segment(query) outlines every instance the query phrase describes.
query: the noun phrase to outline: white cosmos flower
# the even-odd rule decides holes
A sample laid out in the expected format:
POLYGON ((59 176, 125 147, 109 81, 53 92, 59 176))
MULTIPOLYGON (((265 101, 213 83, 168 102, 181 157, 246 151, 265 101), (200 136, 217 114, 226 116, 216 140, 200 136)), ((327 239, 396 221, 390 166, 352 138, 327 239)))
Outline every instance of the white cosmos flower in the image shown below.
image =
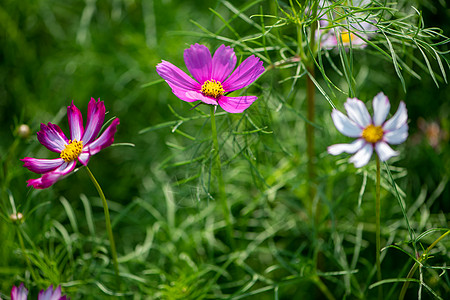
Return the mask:
POLYGON ((333 108, 331 115, 334 123, 339 132, 349 137, 358 138, 350 144, 336 144, 328 147, 328 153, 335 155, 340 154, 344 152, 354 154, 349 160, 358 168, 366 165, 369 161, 374 149, 381 161, 385 161, 394 156, 400 155, 388 145, 390 144, 399 144, 405 141, 408 136, 407 113, 405 102, 401 102, 395 115, 390 119, 385 121, 390 109, 389 99, 381 91, 373 98, 373 119, 370 115, 364 103, 360 100, 356 98, 348 98, 344 105, 348 116, 333 108))

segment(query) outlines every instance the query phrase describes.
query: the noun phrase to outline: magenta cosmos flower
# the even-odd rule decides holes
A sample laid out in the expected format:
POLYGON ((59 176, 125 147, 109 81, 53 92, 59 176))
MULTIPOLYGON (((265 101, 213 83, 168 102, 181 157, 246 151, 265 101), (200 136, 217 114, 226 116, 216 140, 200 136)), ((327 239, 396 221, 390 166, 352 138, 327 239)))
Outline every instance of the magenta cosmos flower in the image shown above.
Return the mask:
POLYGON ((355 98, 348 98, 344 105, 348 115, 348 117, 336 109, 333 109, 331 115, 336 128, 343 134, 349 137, 357 138, 352 144, 337 144, 328 147, 328 152, 333 155, 337 155, 344 152, 349 153, 355 153, 349 160, 358 168, 366 165, 369 161, 374 149, 381 161, 385 161, 394 156, 400 154, 391 148, 388 144, 399 144, 404 142, 408 136, 407 113, 405 103, 401 101, 397 111, 391 119, 385 121, 390 109, 389 99, 381 92, 373 98, 373 119, 370 115, 365 105, 362 101, 355 98))
MULTIPOLYGON (((38 300, 64 300, 68 299, 66 295, 62 296, 61 293, 61 286, 58 286, 54 291, 52 284, 51 286, 46 289, 48 290, 42 290, 40 291, 38 296, 38 300)), ((11 300, 27 300, 28 292, 29 291, 25 288, 23 283, 21 283, 21 284, 18 288, 14 285, 11 291, 11 300)))
POLYGON ((97 138, 103 124, 105 116, 105 108, 104 103, 100 99, 96 102, 94 98, 91 98, 88 107, 86 128, 83 127, 83 119, 80 110, 73 103, 67 108, 67 112, 71 138, 72 139, 68 139, 57 125, 49 123, 46 125, 41 123, 41 130, 37 133, 38 141, 51 151, 59 153, 60 157, 55 159, 39 159, 27 157, 23 158, 24 166, 31 171, 39 174, 43 174, 41 178, 28 180, 28 185, 38 189, 48 188, 61 178, 73 171, 78 161, 83 165, 87 165, 90 157, 113 143, 117 125, 119 124, 119 118, 114 119, 102 134, 97 138))
POLYGON ((163 60, 156 68, 157 72, 169 85, 176 96, 182 100, 189 102, 193 102, 199 100, 207 104, 218 105, 228 112, 233 113, 241 113, 251 105, 257 98, 256 96, 248 96, 230 97, 226 95, 233 91, 246 87, 255 81, 264 71, 263 62, 258 58, 252 55, 246 59, 234 70, 237 60, 234 50, 228 46, 222 45, 215 51, 213 58, 208 48, 203 45, 195 44, 184 51, 184 60, 187 68, 195 79, 193 79, 180 69, 169 62, 163 60))

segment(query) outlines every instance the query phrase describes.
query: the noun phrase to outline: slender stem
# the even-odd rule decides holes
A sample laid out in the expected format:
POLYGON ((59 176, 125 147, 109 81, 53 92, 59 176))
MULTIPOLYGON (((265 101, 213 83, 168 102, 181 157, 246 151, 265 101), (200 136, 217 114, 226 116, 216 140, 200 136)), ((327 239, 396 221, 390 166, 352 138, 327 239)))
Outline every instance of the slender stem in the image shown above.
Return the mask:
POLYGON ((325 296, 328 300, 335 300, 335 298, 328 288, 327 287, 320 278, 319 276, 315 275, 313 279, 313 280, 317 286, 325 296))
MULTIPOLYGON (((381 236, 380 229, 380 174, 380 161, 378 156, 376 156, 376 164, 377 168, 376 181, 376 258, 377 276, 377 280, 380 281, 382 280, 380 254, 381 244, 380 239, 381 241, 380 234, 381 236)), ((383 292, 382 285, 379 285, 378 292, 379 290, 378 295, 379 299, 383 299, 383 292)))
MULTIPOLYGON (((438 242, 439 242, 445 237, 450 234, 450 230, 448 230, 437 239, 427 248, 419 259, 415 262, 413 266, 408 273, 406 278, 408 279, 412 278, 412 277, 422 261, 426 260, 430 251, 435 247, 438 242)), ((402 289, 399 296, 399 300, 403 300, 405 296, 407 289, 409 285, 409 281, 405 281, 402 287, 402 289)))
POLYGON ((221 203, 225 220, 228 239, 232 248, 234 248, 233 229, 231 219, 231 212, 227 201, 224 181, 222 173, 221 164, 219 153, 219 145, 217 136, 217 132, 215 114, 215 106, 211 105, 211 124, 213 143, 213 154, 215 162, 216 168, 216 174, 218 182, 219 194, 219 200, 221 203))
POLYGON ((114 238, 112 230, 111 223, 108 206, 105 196, 100 186, 92 173, 88 167, 86 166, 85 168, 87 171, 90 178, 97 190, 102 201, 103 206, 104 210, 106 227, 108 233, 110 244, 113 261, 114 268, 117 278, 119 278, 119 272, 117 256, 116 248, 114 240, 114 238))
MULTIPOLYGON (((307 167, 309 182, 309 193, 312 204, 316 194, 315 171, 315 153, 314 149, 315 139, 314 128, 313 124, 315 120, 315 86, 313 80, 315 76, 315 69, 314 60, 316 44, 315 38, 317 27, 317 22, 312 22, 309 40, 309 54, 307 62, 307 67, 308 75, 306 79, 307 81, 307 117, 308 121, 306 125, 307 155, 308 158, 307 167)), ((312 18, 315 19, 317 15, 318 1, 315 1, 312 7, 312 18)), ((316 209, 315 219, 316 224, 321 213, 319 203, 316 209)), ((300 44, 299 47, 303 47, 300 44)))
POLYGON ((19 226, 20 225, 16 224, 17 233, 19 241, 20 246, 22 250, 24 256, 29 269, 32 277, 35 282, 38 282, 38 279, 35 273, 28 256, 26 251, 24 243, 21 232, 20 231, 19 226))

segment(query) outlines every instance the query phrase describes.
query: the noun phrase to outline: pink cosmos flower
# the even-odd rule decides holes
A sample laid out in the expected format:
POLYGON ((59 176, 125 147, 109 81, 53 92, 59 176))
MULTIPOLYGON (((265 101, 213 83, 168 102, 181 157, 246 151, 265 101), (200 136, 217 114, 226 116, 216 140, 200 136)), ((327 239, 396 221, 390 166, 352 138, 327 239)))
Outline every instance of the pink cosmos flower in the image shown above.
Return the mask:
POLYGON ((27 299, 28 291, 24 286, 24 285, 22 282, 19 287, 13 286, 11 290, 11 300, 25 300, 27 299))
MULTIPOLYGON (((38 296, 38 300, 66 300, 68 299, 66 295, 62 296, 61 295, 61 286, 58 286, 53 292, 53 287, 52 285, 46 290, 41 290, 38 296)), ((11 291, 11 300, 27 300, 28 290, 25 288, 23 283, 21 283, 19 287, 20 288, 18 288, 14 286, 13 287, 11 291)))
POLYGON ((41 129, 37 134, 39 142, 51 151, 59 153, 61 157, 54 159, 41 159, 26 157, 20 160, 24 162, 23 166, 36 173, 43 174, 40 178, 27 180, 28 186, 32 186, 37 189, 42 189, 50 187, 62 177, 73 171, 78 161, 83 165, 87 165, 90 157, 113 143, 117 125, 120 123, 118 118, 114 119, 102 134, 97 138, 103 124, 105 116, 105 107, 103 101, 96 102, 94 98, 91 98, 88 107, 86 128, 83 127, 83 119, 80 110, 73 103, 67 108, 67 112, 71 139, 67 139, 59 126, 49 123, 46 125, 41 123, 41 129))
POLYGON ((331 115, 336 128, 344 135, 357 139, 350 144, 337 144, 328 147, 328 153, 335 155, 345 152, 354 154, 349 161, 353 163, 358 168, 366 165, 369 161, 374 149, 381 161, 385 161, 394 156, 400 154, 391 148, 388 144, 399 144, 404 142, 408 136, 407 113, 405 103, 401 101, 397 111, 391 119, 385 121, 390 109, 389 99, 381 92, 373 98, 373 109, 374 115, 372 119, 365 105, 362 101, 355 98, 348 98, 344 105, 348 115, 348 117, 336 109, 333 109, 331 115))
POLYGON ((67 299, 67 295, 61 296, 61 286, 58 286, 54 291, 52 285, 50 285, 45 291, 43 290, 40 291, 38 296, 38 300, 65 300, 67 299))
POLYGON ((254 82, 265 70, 263 66, 263 62, 258 58, 252 55, 246 59, 234 70, 237 60, 234 50, 228 46, 222 45, 215 51, 213 58, 208 48, 203 45, 195 44, 184 51, 184 58, 186 66, 189 71, 195 79, 193 79, 180 69, 169 62, 163 60, 156 68, 157 73, 168 83, 175 95, 183 101, 192 102, 199 100, 207 104, 218 105, 226 111, 230 113, 241 113, 251 105, 257 98, 256 96, 247 96, 231 97, 227 96, 228 93, 245 87, 254 82))

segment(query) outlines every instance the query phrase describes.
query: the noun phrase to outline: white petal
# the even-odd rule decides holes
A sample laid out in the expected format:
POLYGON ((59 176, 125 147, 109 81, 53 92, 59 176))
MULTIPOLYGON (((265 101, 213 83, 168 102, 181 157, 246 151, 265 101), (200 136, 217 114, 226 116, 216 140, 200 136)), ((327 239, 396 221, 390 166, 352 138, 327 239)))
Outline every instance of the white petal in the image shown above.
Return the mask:
POLYGON ((367 164, 372 156, 373 150, 372 144, 366 143, 358 152, 349 159, 349 162, 354 163, 354 166, 357 168, 361 167, 367 164))
POLYGON ((333 109, 331 116, 336 127, 338 131, 345 135, 349 137, 360 137, 362 132, 362 128, 361 128, 342 113, 336 109, 333 109))
POLYGON ((350 119, 360 126, 360 127, 365 128, 370 124, 371 124, 371 118, 365 105, 362 101, 356 98, 348 98, 346 102, 344 105, 346 109, 348 115, 350 119))
POLYGON ((397 111, 393 117, 384 123, 386 124, 383 125, 383 129, 385 132, 389 131, 393 131, 400 128, 402 126, 407 123, 407 112, 405 103, 402 100, 400 103, 397 111))
POLYGON ((379 142, 375 144, 375 149, 381 161, 385 161, 394 156, 400 155, 399 154, 399 152, 393 150, 387 143, 383 142, 379 142))
POLYGON ((393 131, 388 132, 384 134, 383 139, 390 144, 394 144, 395 145, 403 143, 407 138, 408 136, 408 126, 409 125, 405 124, 404 125, 397 129, 393 131))
POLYGON ((390 105, 388 97, 386 96, 381 92, 374 97, 373 102, 373 113, 374 111, 373 121, 375 126, 381 126, 384 122, 385 121, 390 109, 390 105))
POLYGON ((350 144, 338 144, 332 145, 327 148, 328 153, 334 155, 338 155, 344 152, 349 153, 353 153, 357 152, 364 144, 366 142, 362 139, 358 139, 356 140, 350 144))

